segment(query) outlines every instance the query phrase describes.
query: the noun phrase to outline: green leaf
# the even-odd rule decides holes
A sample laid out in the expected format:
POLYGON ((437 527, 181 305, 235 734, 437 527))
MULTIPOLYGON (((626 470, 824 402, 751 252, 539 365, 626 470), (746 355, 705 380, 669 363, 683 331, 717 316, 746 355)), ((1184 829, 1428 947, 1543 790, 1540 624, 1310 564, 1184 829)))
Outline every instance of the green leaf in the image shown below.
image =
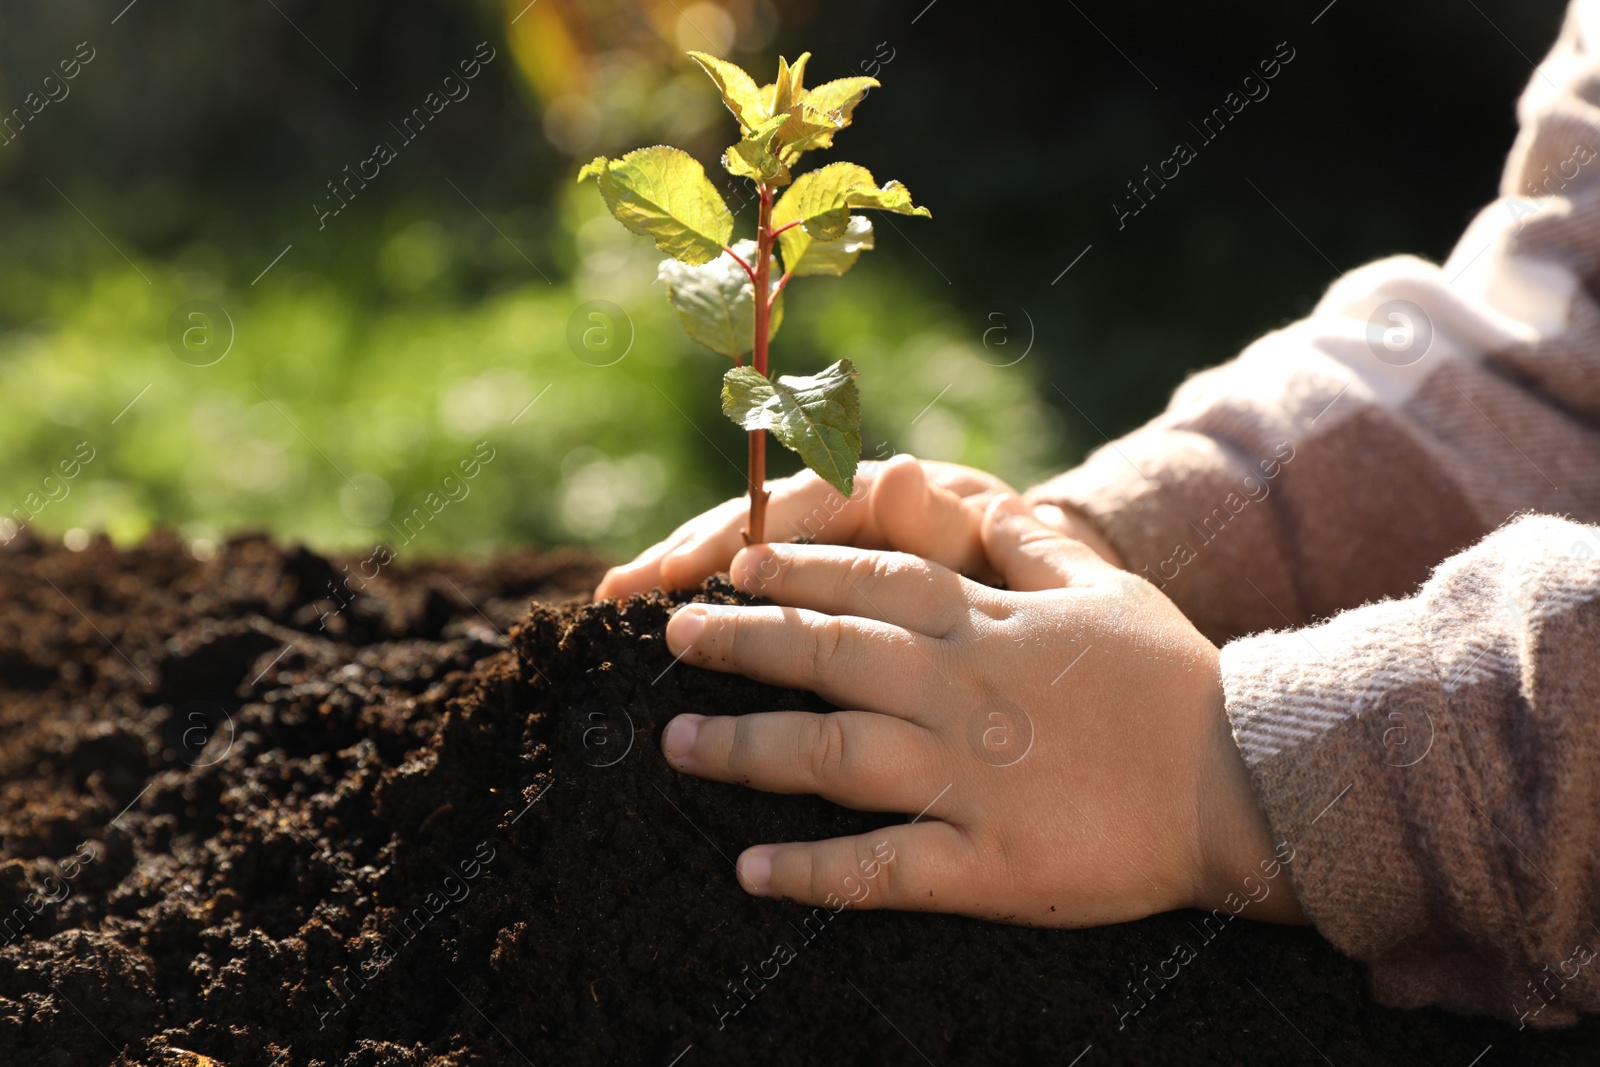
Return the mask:
POLYGON ((689 55, 701 65, 717 86, 727 107, 745 130, 753 130, 770 115, 770 106, 763 106, 762 91, 748 73, 736 65, 701 52, 689 51, 689 55))
POLYGON ((783 117, 787 119, 777 134, 782 147, 779 154, 784 164, 793 165, 804 151, 831 145, 833 133, 843 127, 835 113, 821 111, 802 101, 783 117))
POLYGON ((874 208, 902 214, 931 217, 929 209, 913 205, 908 189, 894 180, 879 188, 867 168, 849 162, 837 162, 806 173, 797 178, 775 207, 773 217, 774 228, 801 219, 805 231, 818 241, 832 241, 844 235, 849 221, 851 207, 874 208))
POLYGON ((795 276, 818 275, 841 275, 852 267, 861 252, 874 248, 874 233, 871 219, 862 215, 851 215, 844 236, 830 241, 816 241, 799 226, 780 234, 784 267, 787 273, 795 276))
POLYGON ((792 66, 780 55, 778 75, 774 83, 762 87, 760 92, 766 115, 774 116, 787 113, 804 99, 805 93, 803 82, 804 70, 812 54, 808 52, 802 54, 792 66))
POLYGON ((579 181, 595 176, 609 211, 632 232, 653 237, 659 250, 692 265, 707 263, 719 257, 732 234, 734 221, 731 213, 697 161, 681 150, 665 145, 634 150, 617 160, 598 157, 580 170, 579 181))
POLYGON ((746 177, 758 182, 770 182, 777 185, 787 185, 790 179, 788 166, 771 151, 773 138, 789 123, 789 116, 783 115, 765 120, 724 153, 722 161, 725 168, 736 177, 746 177))
POLYGON ((820 111, 838 111, 846 124, 850 121, 854 109, 869 89, 880 87, 881 83, 870 77, 849 77, 828 82, 809 90, 805 101, 820 111))
POLYGON ((855 77, 835 80, 809 91, 802 84, 810 53, 801 55, 792 66, 781 56, 776 82, 758 88, 748 73, 736 65, 701 52, 689 52, 717 85, 725 104, 740 123, 745 138, 724 157, 724 164, 735 175, 766 181, 762 174, 778 174, 777 164, 765 163, 758 149, 771 149, 770 144, 753 145, 757 133, 779 116, 786 118, 778 135, 783 148, 773 153, 779 164, 792 165, 805 150, 831 147, 833 134, 851 123, 852 112, 868 89, 880 85, 875 78, 855 77))
MULTIPOLYGON (((736 359, 753 349, 755 316, 754 288, 742 265, 725 253, 716 260, 699 266, 690 266, 675 259, 664 260, 658 270, 658 278, 667 285, 669 299, 679 313, 685 330, 691 339, 731 359, 736 359)), ((783 300, 780 295, 773 305, 768 337, 775 336, 782 321, 783 300)), ((755 259, 756 243, 745 239, 732 246, 748 263, 755 259)))
POLYGON ((859 394, 854 382, 857 372, 850 360, 843 358, 815 376, 780 376, 774 382, 750 367, 737 367, 724 375, 723 412, 746 430, 769 429, 782 444, 799 454, 807 466, 846 496, 850 496, 861 450, 859 394))
MULTIPOLYGON (((828 82, 810 90, 803 101, 806 106, 819 112, 831 116, 835 124, 835 129, 841 129, 851 124, 854 110, 869 89, 881 86, 876 79, 868 77, 851 77, 828 82)), ((832 147, 832 132, 819 132, 801 150, 832 147)))

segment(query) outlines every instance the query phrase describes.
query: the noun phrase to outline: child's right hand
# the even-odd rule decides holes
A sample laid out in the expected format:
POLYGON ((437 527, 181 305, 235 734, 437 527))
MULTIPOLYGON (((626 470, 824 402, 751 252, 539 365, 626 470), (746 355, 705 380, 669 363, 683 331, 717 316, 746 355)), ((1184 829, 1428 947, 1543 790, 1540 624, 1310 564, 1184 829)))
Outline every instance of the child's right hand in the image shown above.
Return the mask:
MULTIPOLYGON (((848 499, 809 470, 768 483, 767 534, 773 542, 798 539, 872 549, 891 549, 916 555, 959 572, 978 577, 993 576, 981 540, 981 522, 987 504, 997 493, 1014 491, 997 477, 972 468, 900 455, 882 464, 864 463, 856 477, 854 495, 848 499)), ((693 587, 727 567, 742 547, 749 498, 740 496, 686 522, 671 535, 627 564, 610 569, 594 594, 597 600, 644 592, 658 585, 670 589, 693 587)))
POLYGON ((813 794, 858 810, 918 814, 909 821, 855 837, 757 844, 739 856, 738 877, 748 893, 816 905, 944 911, 1007 922, 1076 927, 1121 922, 1180 907, 1222 908, 1280 922, 1306 921, 1291 888, 1267 886, 1290 857, 1279 853, 1226 715, 1219 651, 1153 585, 1107 565, 1080 542, 1038 523, 1015 497, 1002 497, 988 507, 983 540, 1007 588, 995 589, 907 555, 827 546, 757 545, 739 552, 729 574, 735 586, 773 601, 770 606, 686 605, 666 625, 667 648, 688 664, 816 693, 844 710, 825 715, 788 711, 731 716, 714 705, 674 718, 661 733, 661 750, 676 771, 771 792, 813 794))

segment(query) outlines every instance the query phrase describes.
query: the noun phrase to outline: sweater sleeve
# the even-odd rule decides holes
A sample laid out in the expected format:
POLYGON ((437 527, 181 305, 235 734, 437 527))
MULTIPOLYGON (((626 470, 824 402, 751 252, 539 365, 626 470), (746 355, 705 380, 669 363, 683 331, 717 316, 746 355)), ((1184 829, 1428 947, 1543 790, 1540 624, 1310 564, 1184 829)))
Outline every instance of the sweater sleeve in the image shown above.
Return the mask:
POLYGON ((1369 965, 1374 997, 1394 1007, 1436 1006, 1462 1013, 1495 1015, 1530 1026, 1562 1025, 1600 1004, 1600 855, 1593 847, 1600 830, 1600 529, 1550 517, 1523 517, 1443 564, 1414 596, 1350 610, 1316 627, 1244 637, 1223 647, 1222 666, 1228 717, 1276 839, 1295 846, 1288 869, 1304 912, 1336 947, 1369 965))
POLYGON ((1092 454, 1082 465, 1030 491, 1033 503, 1056 503, 1088 516, 1113 543, 1131 570, 1158 585, 1212 640, 1313 620, 1368 601, 1410 593, 1437 564, 1524 510, 1600 521, 1600 302, 1600 106, 1600 0, 1575 0, 1553 51, 1538 69, 1518 106, 1521 129, 1503 175, 1501 195, 1475 218, 1443 267, 1400 256, 1353 270, 1334 283, 1309 317, 1258 340, 1231 362, 1190 378, 1153 422, 1092 454))

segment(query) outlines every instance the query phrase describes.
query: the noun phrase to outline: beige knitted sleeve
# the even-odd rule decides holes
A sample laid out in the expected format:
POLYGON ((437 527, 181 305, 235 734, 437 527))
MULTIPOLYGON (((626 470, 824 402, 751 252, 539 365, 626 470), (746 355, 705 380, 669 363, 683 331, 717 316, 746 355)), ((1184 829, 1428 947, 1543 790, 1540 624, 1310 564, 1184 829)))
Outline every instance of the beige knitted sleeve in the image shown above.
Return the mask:
POLYGON ((1163 589, 1210 638, 1223 644, 1222 660, 1228 716, 1275 836, 1296 846, 1291 873, 1303 909, 1335 946, 1370 965, 1374 996, 1394 1006, 1431 1005, 1539 1026, 1563 1024, 1600 1005, 1600 526, 1600 235, 1600 0, 1574 0, 1558 41, 1518 103, 1521 127, 1496 200, 1477 216, 1442 267, 1400 256, 1351 271, 1335 282, 1308 318, 1258 340, 1232 362, 1189 379, 1161 416, 1028 495, 1075 509, 1096 523, 1132 569, 1163 589))
POLYGON ((1167 411, 1139 430, 1100 449, 1078 467, 1030 491, 1030 500, 1074 507, 1098 525, 1134 571, 1156 584, 1213 640, 1310 621, 1368 601, 1411 593, 1435 565, 1520 512, 1531 510, 1600 522, 1600 287, 1600 3, 1578 0, 1553 51, 1536 72, 1518 107, 1522 129, 1505 170, 1501 198, 1482 210, 1443 266, 1399 256, 1350 271, 1334 283, 1309 317, 1257 341, 1230 363, 1194 376, 1176 392, 1167 411))
POLYGON ((1222 649, 1227 712, 1275 837, 1294 844, 1291 878, 1305 913, 1338 949, 1369 964, 1373 994, 1396 1007, 1435 1006, 1541 1026, 1571 1023, 1578 1012, 1600 1010, 1600 726, 1600 528, 1535 515, 1515 522, 1440 566, 1415 596, 1350 610, 1318 626, 1241 638, 1222 649))

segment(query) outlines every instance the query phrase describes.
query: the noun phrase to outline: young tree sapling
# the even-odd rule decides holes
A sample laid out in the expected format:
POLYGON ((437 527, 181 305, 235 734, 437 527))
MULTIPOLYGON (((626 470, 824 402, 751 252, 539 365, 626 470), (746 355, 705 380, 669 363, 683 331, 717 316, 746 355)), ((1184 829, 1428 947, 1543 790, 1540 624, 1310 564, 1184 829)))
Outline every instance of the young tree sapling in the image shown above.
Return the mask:
POLYGON ((749 544, 765 540, 765 440, 768 429, 829 484, 850 496, 861 450, 859 400, 852 361, 843 358, 812 377, 769 374, 769 343, 782 321, 783 289, 798 275, 842 275, 873 242, 872 221, 850 209, 865 208, 929 217, 928 209, 914 205, 906 188, 893 180, 880 187, 866 167, 838 161, 794 177, 791 172, 806 151, 831 147, 834 133, 851 124, 854 109, 878 80, 853 76, 806 89, 803 80, 809 52, 791 64, 780 57, 776 82, 760 87, 741 67, 703 53, 689 52, 713 80, 740 127, 741 139, 724 153, 721 163, 732 175, 753 181, 760 192, 756 236, 731 245, 734 217, 699 163, 688 154, 670 146, 643 147, 614 160, 599 156, 580 170, 578 181, 594 177, 609 210, 628 230, 654 238, 657 249, 668 254, 658 273, 691 338, 734 362, 724 377, 721 406, 728 417, 748 432, 750 509, 744 537, 749 544), (774 249, 781 251, 782 274, 772 278, 774 249))

